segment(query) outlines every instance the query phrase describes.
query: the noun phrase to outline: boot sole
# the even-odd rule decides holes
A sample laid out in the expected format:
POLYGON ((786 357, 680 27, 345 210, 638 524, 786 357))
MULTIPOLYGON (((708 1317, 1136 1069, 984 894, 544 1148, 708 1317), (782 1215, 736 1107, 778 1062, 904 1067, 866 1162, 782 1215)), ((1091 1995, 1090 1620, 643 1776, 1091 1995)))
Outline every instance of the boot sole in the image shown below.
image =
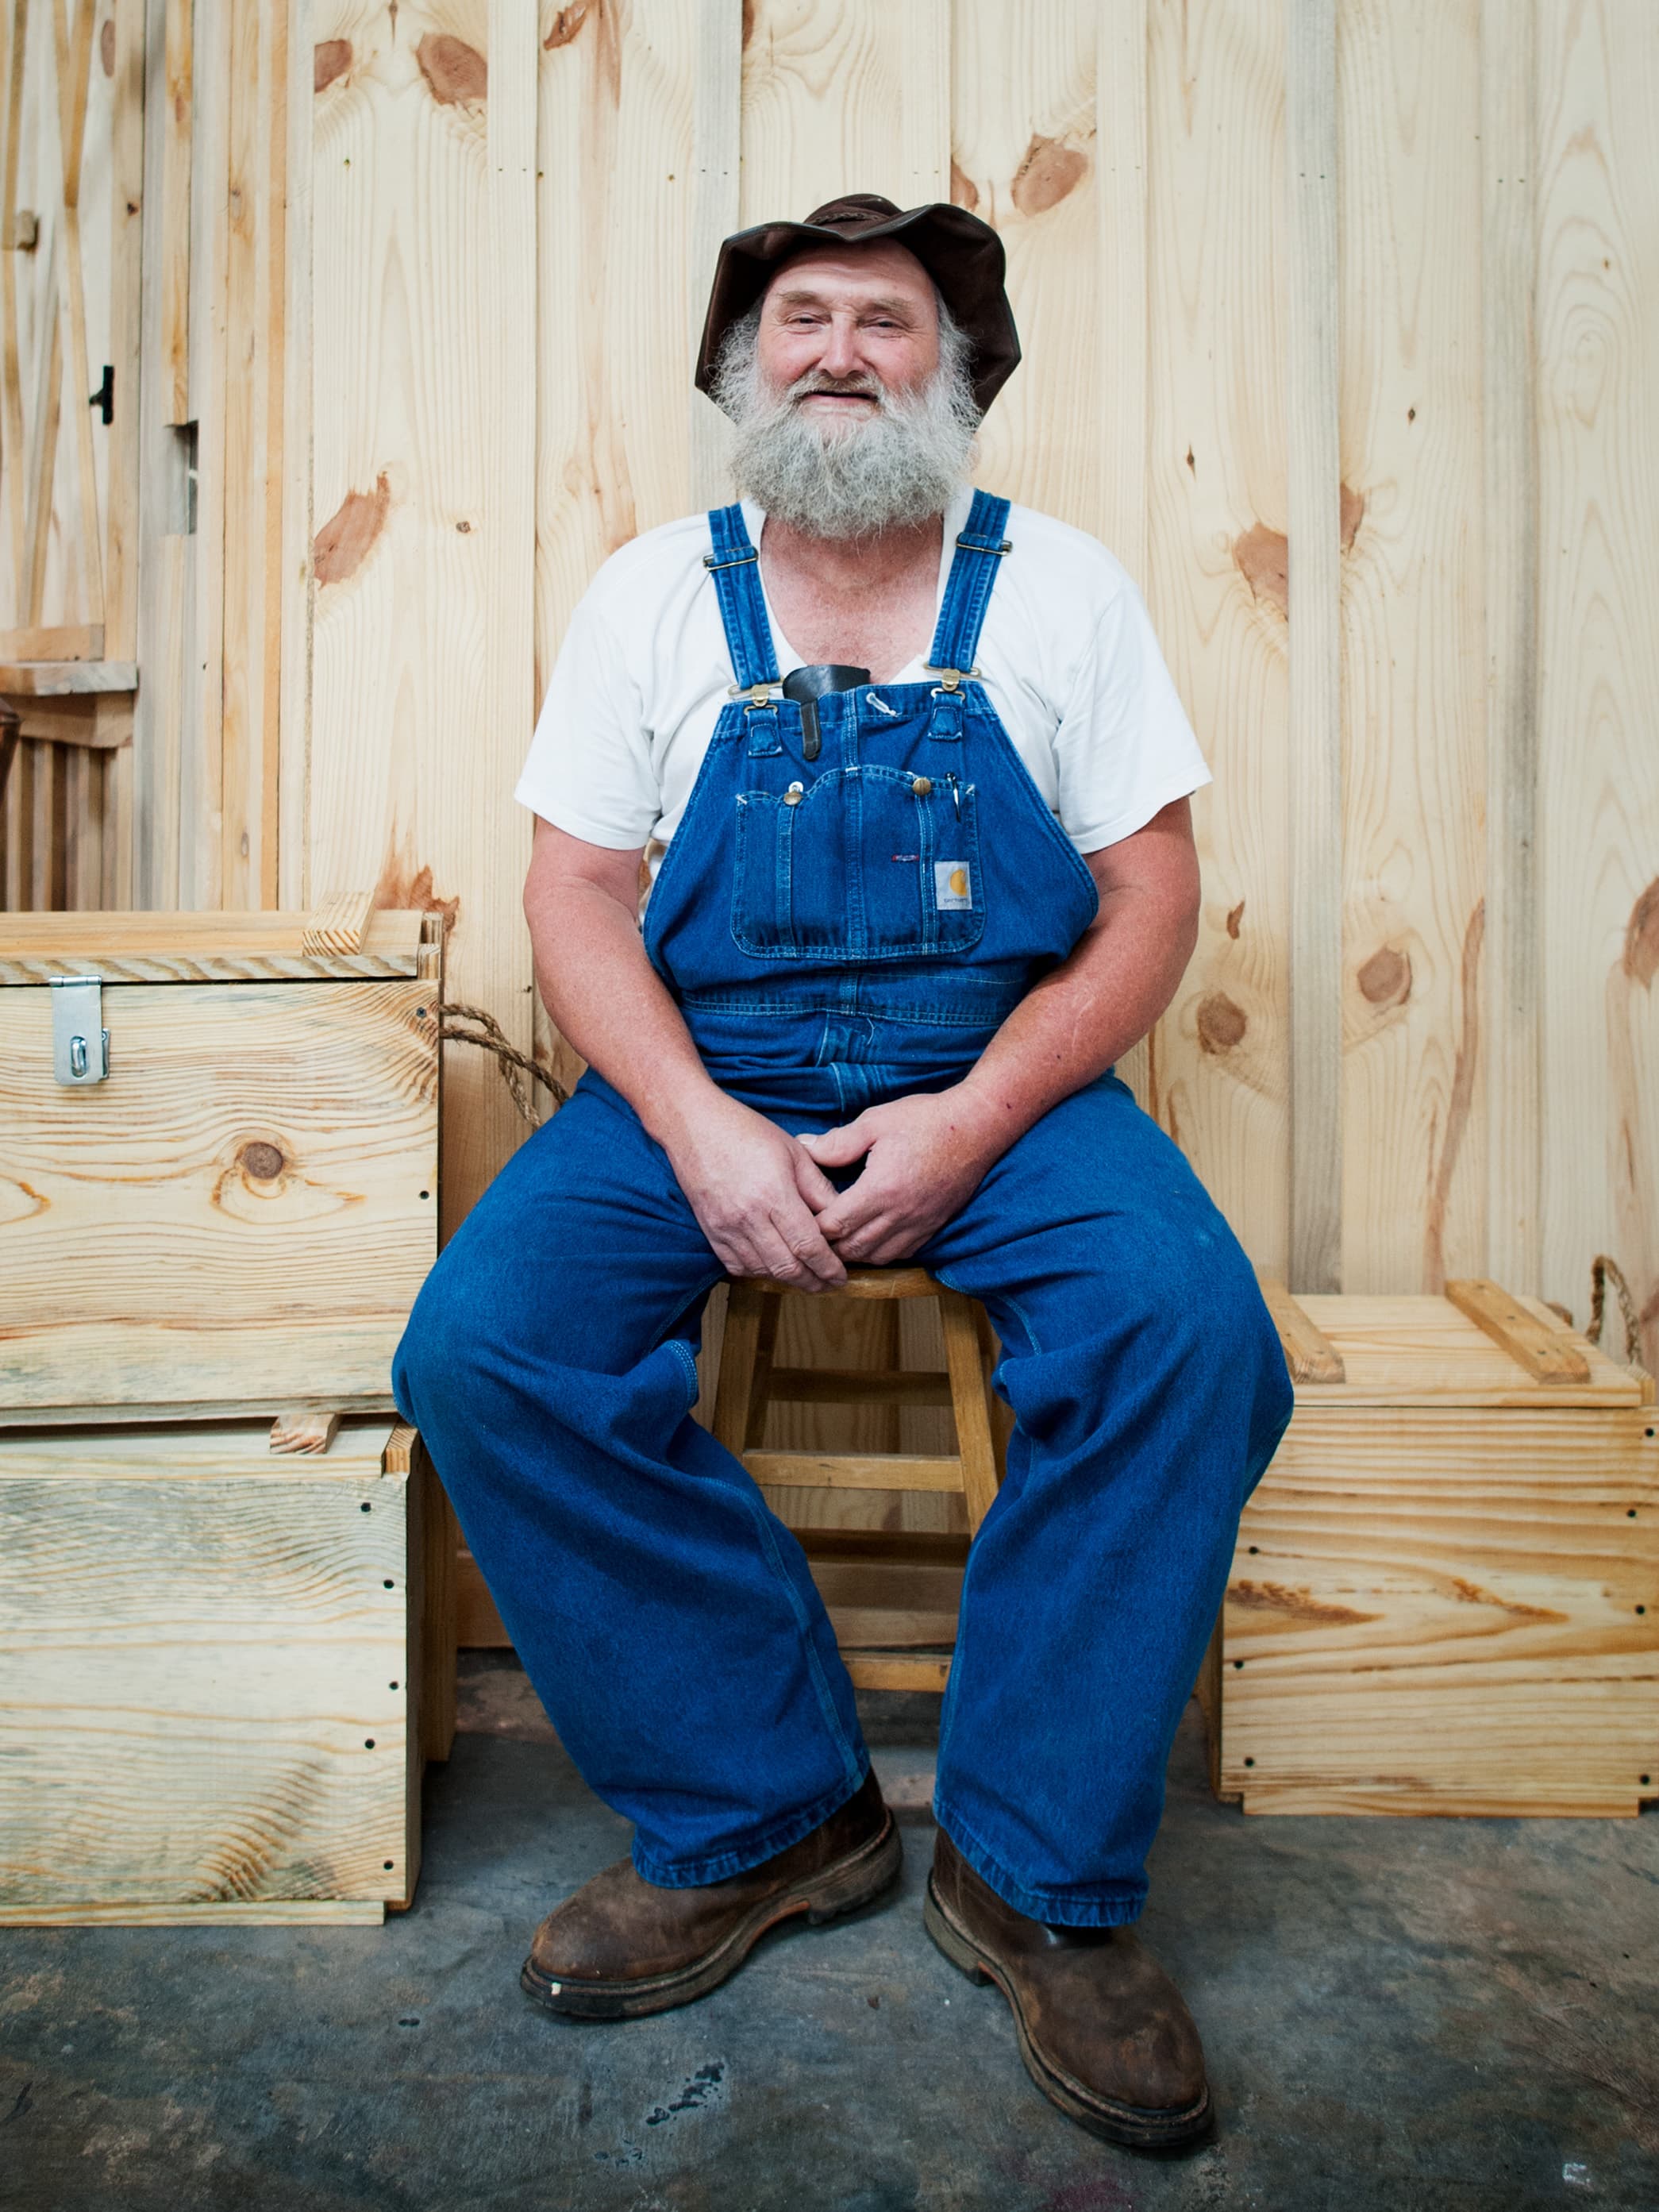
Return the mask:
POLYGON ((903 1845, 890 1812, 881 1832, 856 1851, 753 1908, 714 1948, 687 1966, 660 1975, 633 1980, 553 1979, 527 1958, 521 1972, 520 1986, 535 2002, 567 2018, 611 2021, 643 2016, 687 2003, 704 1995, 735 1973, 761 1936, 784 1920, 803 1915, 809 1926, 826 1924, 869 1905, 898 1879, 903 1845))
POLYGON ((924 1923, 933 1942, 951 1963, 978 1984, 991 1984, 1001 1992, 1013 2013, 1021 2057, 1029 2074, 1045 2095, 1070 2118, 1096 2136, 1119 2145, 1141 2150, 1173 2150, 1194 2146, 1212 2133, 1213 2116, 1208 2087, 1191 2107, 1155 2110, 1133 2106, 1103 2096, 1048 2062, 1035 2046, 1017 1993, 994 1960, 950 1917, 935 1893, 931 1876, 924 1899, 924 1923))

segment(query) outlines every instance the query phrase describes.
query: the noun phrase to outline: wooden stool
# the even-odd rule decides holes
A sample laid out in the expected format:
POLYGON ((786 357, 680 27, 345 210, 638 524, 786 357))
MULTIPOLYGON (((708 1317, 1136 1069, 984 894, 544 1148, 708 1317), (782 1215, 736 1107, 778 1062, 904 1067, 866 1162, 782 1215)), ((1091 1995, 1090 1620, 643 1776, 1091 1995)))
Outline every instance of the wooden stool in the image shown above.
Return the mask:
MULTIPOLYGON (((756 1279, 732 1280, 715 1391, 714 1431, 762 1486, 960 1492, 971 1535, 977 1530, 1000 1486, 1012 1416, 989 1387, 996 1343, 981 1305, 936 1281, 923 1267, 853 1267, 840 1291, 800 1294, 756 1279), (935 1298, 939 1305, 946 1358, 945 1371, 778 1367, 774 1356, 782 1298, 805 1295, 884 1299, 935 1298), (775 1401, 950 1407, 954 1416, 957 1451, 950 1456, 913 1453, 774 1450, 760 1448, 768 1409, 775 1401)), ((943 1690, 948 1675, 949 1657, 874 1650, 842 1652, 854 1683, 865 1687, 943 1690)), ((872 1536, 867 1542, 891 1554, 903 1550, 901 1539, 872 1536)))

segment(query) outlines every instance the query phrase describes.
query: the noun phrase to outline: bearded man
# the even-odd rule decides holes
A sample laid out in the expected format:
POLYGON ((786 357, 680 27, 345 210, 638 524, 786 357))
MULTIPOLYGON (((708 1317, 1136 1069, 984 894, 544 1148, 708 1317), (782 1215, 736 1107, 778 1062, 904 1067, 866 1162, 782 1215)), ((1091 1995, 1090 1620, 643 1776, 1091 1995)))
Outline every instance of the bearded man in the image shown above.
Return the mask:
POLYGON ((732 1455, 691 1419, 701 1309, 724 1276, 831 1289, 852 1264, 913 1261, 986 1305, 1003 1347, 994 1382, 1016 1415, 1003 1485, 971 1548, 940 1735, 927 1927, 951 1960, 1009 1998, 1027 2068, 1063 2112, 1112 2141, 1166 2148, 1206 2133, 1211 2108, 1198 2033, 1174 1984, 1134 1938, 1170 1747, 1224 1585, 1240 1510, 1289 1419, 1285 1364, 1246 1260, 1194 1176, 1110 1069, 1168 1005, 1194 946, 1200 886, 1187 802, 1207 775, 1132 580, 1096 540, 968 486, 976 422, 1019 358, 996 233, 964 210, 853 196, 726 241, 697 374, 733 419, 738 504, 646 533, 608 560, 571 620, 518 793, 538 817, 525 901, 544 1002, 588 1067, 569 1102, 507 1167, 447 1249, 421 1297, 396 1364, 398 1403, 422 1431, 524 1665, 586 1782, 636 1826, 632 1855, 580 1887, 538 1929, 521 1980, 532 1997, 574 2018, 632 2018, 711 1990, 781 1918, 823 1923, 874 1899, 898 1874, 901 1842, 870 1769, 850 1683, 802 1552, 732 1455), (664 854, 639 922, 641 857, 664 854))

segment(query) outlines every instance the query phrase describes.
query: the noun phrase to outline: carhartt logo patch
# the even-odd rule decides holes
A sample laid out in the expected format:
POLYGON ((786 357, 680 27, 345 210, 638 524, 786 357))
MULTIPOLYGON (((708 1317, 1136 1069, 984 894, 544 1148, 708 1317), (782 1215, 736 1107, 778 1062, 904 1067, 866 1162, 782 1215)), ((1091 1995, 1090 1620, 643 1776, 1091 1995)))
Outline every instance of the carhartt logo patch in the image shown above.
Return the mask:
POLYGON ((972 900, 969 866, 964 862, 945 860, 934 862, 936 905, 941 911, 971 909, 972 900))

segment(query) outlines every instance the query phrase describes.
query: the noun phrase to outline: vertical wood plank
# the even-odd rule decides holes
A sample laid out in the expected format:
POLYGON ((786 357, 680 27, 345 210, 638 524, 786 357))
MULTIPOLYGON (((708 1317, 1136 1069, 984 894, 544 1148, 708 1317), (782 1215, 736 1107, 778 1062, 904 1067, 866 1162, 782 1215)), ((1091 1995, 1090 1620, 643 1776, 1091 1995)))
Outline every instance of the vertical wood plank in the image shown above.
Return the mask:
MULTIPOLYGON (((137 411, 137 521, 140 581, 137 610, 137 656, 144 675, 134 703, 135 731, 131 753, 133 848, 131 901, 141 908, 176 908, 179 901, 180 750, 185 709, 185 638, 194 611, 193 580, 187 576, 185 441, 167 422, 173 396, 173 379, 164 373, 142 375, 134 396, 137 411)), ((149 129, 144 136, 141 264, 145 274, 140 301, 139 343, 146 364, 162 360, 167 231, 189 217, 163 190, 168 137, 161 129, 149 129)), ((143 11, 144 109, 150 118, 169 113, 167 33, 174 0, 146 0, 143 11)))
POLYGON ((884 194, 902 207, 943 196, 948 161, 948 86, 941 80, 951 47, 949 0, 908 0, 902 9, 878 0, 756 0, 747 12, 743 74, 741 222, 747 225, 781 216, 798 218, 840 192, 859 190, 884 194))
POLYGON ((1652 120, 1659 98, 1659 46, 1650 13, 1609 0, 1545 0, 1539 11, 1538 297, 1540 492, 1539 732, 1542 977, 1545 1294, 1583 1312, 1592 1255, 1604 1250, 1617 1256, 1636 1293, 1648 1365, 1659 1362, 1659 753, 1654 717, 1659 690, 1659 433, 1652 396, 1659 383, 1659 165, 1653 157, 1652 120))
MULTIPOLYGON (((689 359, 694 362, 700 341, 709 289, 720 242, 738 226, 744 0, 703 0, 697 21, 695 55, 696 81, 692 147, 694 182, 690 230, 690 280, 686 290, 689 359)), ((729 437, 723 415, 706 396, 692 388, 689 395, 690 454, 690 493, 691 505, 711 507, 730 497, 727 457, 729 437)))
POLYGON ((161 216, 156 259, 160 319, 158 369, 163 422, 173 427, 191 420, 189 380, 191 233, 191 168, 192 145, 193 0, 166 0, 161 33, 162 65, 152 111, 157 118, 161 147, 157 204, 161 216))
POLYGON ((1335 1291, 1342 1281, 1341 912, 1342 804, 1337 214, 1337 0, 1287 0, 1286 86, 1287 258, 1287 479, 1289 631, 1291 1136, 1290 1288, 1312 1291, 1335 1291))
POLYGON ((1438 1290, 1446 1277, 1476 1273, 1486 1243, 1486 1066, 1482 1026, 1486 702, 1484 613, 1480 104, 1478 0, 1344 1, 1340 19, 1342 424, 1349 546, 1342 583, 1345 874, 1343 1288, 1438 1290))
MULTIPOLYGON (((511 798, 532 721, 530 593, 535 424, 537 14, 527 7, 403 3, 395 15, 361 0, 317 0, 310 24, 315 59, 312 147, 313 630, 308 822, 311 901, 369 884, 384 906, 425 905, 453 915, 447 969, 453 996, 487 1006, 521 1049, 531 1037, 529 957, 520 902, 529 823, 511 798)), ((481 1055, 455 1054, 446 1068, 444 1224, 453 1227, 524 1133, 495 1066, 481 1055)))
POLYGON ((281 660, 278 676, 278 906, 289 910, 309 910, 308 842, 313 609, 311 422, 313 118, 317 61, 312 24, 313 0, 289 0, 286 108, 285 212, 281 547, 279 602, 281 660))
POLYGON ((1013 10, 994 0, 957 0, 953 10, 952 197, 999 229, 1008 257, 1007 290, 1022 336, 1023 362, 989 411, 981 437, 981 482, 1098 535, 1105 507, 1105 455, 1096 374, 1079 372, 1100 358, 1102 299, 1095 282, 1078 282, 1080 270, 1094 276, 1101 265, 1103 204, 1094 176, 1097 153, 1095 104, 1098 40, 1094 15, 1066 0, 1038 0, 1013 10))
POLYGON ((231 8, 217 5, 196 10, 192 69, 191 223, 189 382, 196 426, 195 544, 179 770, 179 905, 187 909, 214 909, 222 902, 223 672, 226 498, 227 317, 228 306, 231 8))
POLYGON ((1199 943, 1191 968, 1145 1052, 1141 1101, 1190 1157, 1254 1260, 1278 1274, 1288 1267, 1290 1036, 1287 965, 1290 854, 1285 550, 1287 513, 1285 101, 1286 19, 1282 0, 1206 0, 1199 7, 1152 10, 1149 61, 1147 298, 1139 314, 1147 331, 1146 595, 1154 628, 1216 781, 1193 800, 1204 887, 1199 943))
POLYGON ((1097 191, 1095 262, 1098 273, 1097 386, 1094 397, 1098 414, 1103 464, 1097 531, 1146 594, 1149 587, 1149 289, 1148 0, 1104 0, 1097 11, 1095 183, 1097 191))
POLYGON ((1487 1273, 1513 1292, 1538 1295, 1541 1284, 1540 1087, 1537 696, 1538 471, 1534 316, 1537 48, 1535 9, 1483 0, 1480 21, 1485 595, 1488 690, 1486 786, 1487 1273))
POLYGON ((26 557, 26 514, 19 297, 12 241, 17 216, 27 15, 16 5, 0 9, 0 54, 3 54, 5 99, 3 183, 0 186, 0 417, 3 421, 12 590, 9 602, 20 622, 26 557))
POLYGON ((107 442, 105 538, 105 658, 131 661, 137 650, 139 412, 141 380, 142 234, 144 183, 144 58, 143 6, 122 2, 108 18, 114 33, 110 41, 112 142, 109 187, 109 359, 114 371, 114 419, 107 442))
POLYGON ((62 250, 59 261, 61 313, 69 339, 66 368, 71 391, 70 447, 74 454, 77 501, 62 512, 75 518, 74 550, 80 574, 76 603, 88 623, 102 626, 104 619, 102 551, 91 411, 85 400, 90 386, 88 351, 86 278, 82 250, 80 196, 95 0, 71 0, 72 19, 67 21, 56 0, 51 0, 49 13, 54 35, 59 143, 62 250))
MULTIPOLYGON (((716 228, 734 223, 730 180, 698 181, 696 109, 700 90, 718 108, 710 79, 728 28, 718 2, 706 14, 696 0, 665 0, 647 11, 563 10, 544 0, 539 157, 539 288, 537 686, 544 689, 571 611, 604 558, 631 538, 692 508, 687 430, 692 360, 688 335, 705 304, 716 228)), ((715 422, 698 465, 722 449, 715 422)))
MULTIPOLYGON (((522 0, 489 0, 489 29, 491 90, 487 112, 489 357, 486 366, 486 732, 495 738, 496 787, 483 804, 470 803, 477 823, 471 873, 485 888, 473 957, 490 978, 502 1025, 521 1051, 532 1042, 531 957, 520 896, 529 845, 529 823, 511 793, 535 717, 536 474, 532 465, 537 434, 538 46, 537 9, 522 0)), ((495 1067, 468 1055, 487 1081, 471 1175, 459 1191, 451 1177, 450 1219, 458 1219, 526 1133, 495 1067)))
POLYGON ((277 903, 277 779, 281 660, 283 392, 285 362, 285 191, 288 9, 285 0, 234 0, 232 14, 226 325, 225 496, 222 713, 224 777, 222 832, 222 903, 232 908, 268 908, 277 903))

